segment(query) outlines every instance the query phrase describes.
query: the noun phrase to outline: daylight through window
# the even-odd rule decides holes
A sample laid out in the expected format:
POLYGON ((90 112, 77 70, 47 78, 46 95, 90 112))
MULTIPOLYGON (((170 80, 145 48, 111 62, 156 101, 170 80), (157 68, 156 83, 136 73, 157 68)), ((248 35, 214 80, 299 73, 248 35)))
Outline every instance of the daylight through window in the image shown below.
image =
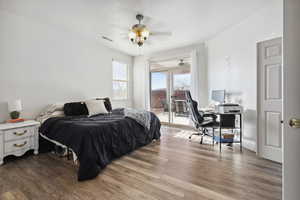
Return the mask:
POLYGON ((112 62, 113 80, 113 99, 118 100, 123 100, 127 99, 128 95, 128 69, 127 64, 125 64, 120 62, 114 61, 112 62))

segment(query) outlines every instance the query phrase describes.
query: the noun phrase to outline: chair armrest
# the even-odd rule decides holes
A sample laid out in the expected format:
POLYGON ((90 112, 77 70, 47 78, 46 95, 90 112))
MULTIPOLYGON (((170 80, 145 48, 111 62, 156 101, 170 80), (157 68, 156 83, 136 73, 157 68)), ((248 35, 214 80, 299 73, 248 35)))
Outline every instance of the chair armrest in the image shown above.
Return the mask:
POLYGON ((212 123, 214 123, 214 120, 205 120, 199 125, 206 125, 212 123))
POLYGON ((205 118, 211 118, 215 121, 217 119, 217 115, 216 115, 212 113, 204 113, 203 116, 205 118))

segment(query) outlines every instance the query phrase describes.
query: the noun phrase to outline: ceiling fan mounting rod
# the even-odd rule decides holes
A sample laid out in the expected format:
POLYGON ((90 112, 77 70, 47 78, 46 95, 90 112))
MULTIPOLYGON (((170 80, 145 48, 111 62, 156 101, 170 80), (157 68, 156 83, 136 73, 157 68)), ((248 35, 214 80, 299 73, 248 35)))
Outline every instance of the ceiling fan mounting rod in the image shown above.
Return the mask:
POLYGON ((142 14, 138 14, 137 13, 136 18, 139 22, 139 24, 140 24, 144 17, 142 14))

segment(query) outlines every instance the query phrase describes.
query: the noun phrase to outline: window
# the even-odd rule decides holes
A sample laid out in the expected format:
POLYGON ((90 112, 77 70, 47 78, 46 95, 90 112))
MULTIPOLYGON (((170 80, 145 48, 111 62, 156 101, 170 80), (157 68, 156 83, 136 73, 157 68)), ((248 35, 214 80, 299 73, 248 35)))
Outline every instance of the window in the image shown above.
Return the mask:
POLYGON ((173 77, 173 84, 174 90, 190 90, 191 80, 191 74, 189 73, 183 73, 181 74, 174 74, 173 77))
POLYGON ((126 100, 128 96, 128 69, 127 64, 122 63, 115 61, 112 62, 113 80, 113 99, 118 100, 126 100))

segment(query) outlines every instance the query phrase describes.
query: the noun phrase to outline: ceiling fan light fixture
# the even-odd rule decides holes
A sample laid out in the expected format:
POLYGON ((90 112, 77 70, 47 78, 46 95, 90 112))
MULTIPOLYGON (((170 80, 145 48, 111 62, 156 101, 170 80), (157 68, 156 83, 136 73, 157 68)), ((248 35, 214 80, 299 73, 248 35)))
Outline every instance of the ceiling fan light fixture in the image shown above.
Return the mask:
POLYGON ((137 46, 141 47, 143 44, 143 43, 144 42, 140 41, 136 43, 139 45, 137 46))
POLYGON ((136 38, 136 34, 132 31, 130 31, 128 35, 129 38, 131 42, 134 42, 136 38))
POLYGON ((148 30, 145 28, 141 28, 143 29, 136 28, 138 29, 133 29, 128 35, 131 42, 138 44, 138 46, 142 46, 145 41, 146 40, 147 40, 150 34, 148 30))
POLYGON ((150 33, 149 31, 144 24, 141 24, 141 20, 143 19, 143 15, 139 14, 136 17, 139 22, 138 24, 133 25, 128 35, 130 41, 133 43, 137 44, 138 46, 142 46, 144 43, 149 37, 150 33))
POLYGON ((145 27, 141 33, 142 37, 143 36, 145 40, 149 37, 150 33, 145 27))
POLYGON ((143 25, 142 21, 144 18, 145 17, 141 14, 137 14, 136 17, 138 23, 133 25, 129 31, 128 36, 128 38, 131 43, 140 47, 147 41, 145 40, 149 40, 149 37, 161 35, 164 36, 171 36, 172 33, 170 32, 157 32, 149 31, 148 27, 144 24, 143 25))

